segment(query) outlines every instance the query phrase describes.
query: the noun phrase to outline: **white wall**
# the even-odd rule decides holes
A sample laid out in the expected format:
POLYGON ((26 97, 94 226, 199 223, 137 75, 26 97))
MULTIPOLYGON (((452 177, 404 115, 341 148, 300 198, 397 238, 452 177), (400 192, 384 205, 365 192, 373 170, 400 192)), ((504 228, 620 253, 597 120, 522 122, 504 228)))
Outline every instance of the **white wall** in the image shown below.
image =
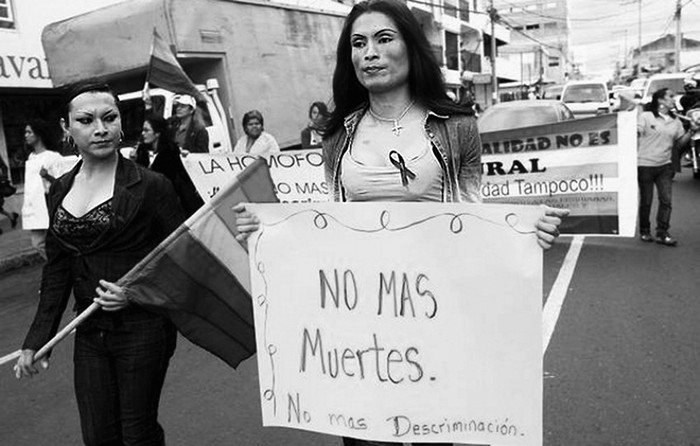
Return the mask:
POLYGON ((15 29, 0 28, 0 87, 21 88, 51 88, 52 86, 41 42, 41 34, 45 25, 76 15, 112 4, 120 2, 124 0, 11 0, 15 19, 15 29))

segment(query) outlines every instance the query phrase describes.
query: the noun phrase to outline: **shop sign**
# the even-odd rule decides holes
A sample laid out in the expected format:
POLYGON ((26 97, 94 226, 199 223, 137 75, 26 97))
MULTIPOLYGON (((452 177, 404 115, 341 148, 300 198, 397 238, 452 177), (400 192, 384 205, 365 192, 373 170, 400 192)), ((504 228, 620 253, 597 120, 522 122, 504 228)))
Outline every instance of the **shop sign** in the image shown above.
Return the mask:
POLYGON ((18 87, 51 88, 52 84, 50 79, 48 66, 46 60, 43 56, 39 56, 28 54, 4 54, 0 53, 0 87, 18 87))

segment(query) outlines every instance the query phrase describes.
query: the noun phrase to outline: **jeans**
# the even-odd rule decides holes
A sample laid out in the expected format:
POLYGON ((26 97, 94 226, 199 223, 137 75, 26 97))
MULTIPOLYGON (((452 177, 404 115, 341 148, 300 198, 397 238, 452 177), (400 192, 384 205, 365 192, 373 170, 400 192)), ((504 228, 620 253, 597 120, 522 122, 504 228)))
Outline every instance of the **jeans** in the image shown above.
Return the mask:
POLYGON ((75 340, 74 363, 75 392, 79 410, 84 444, 90 446, 127 446, 165 445, 164 432, 157 420, 160 395, 169 362, 175 348, 176 334, 174 327, 165 319, 124 321, 118 330, 110 331, 96 329, 78 330, 75 340))
POLYGON ((661 236, 666 235, 670 226, 670 219, 672 207, 672 179, 675 174, 674 169, 672 163, 656 167, 638 166, 638 181, 640 194, 639 215, 640 233, 650 233, 650 214, 654 193, 654 187, 655 185, 659 196, 659 202, 656 220, 656 233, 661 236))

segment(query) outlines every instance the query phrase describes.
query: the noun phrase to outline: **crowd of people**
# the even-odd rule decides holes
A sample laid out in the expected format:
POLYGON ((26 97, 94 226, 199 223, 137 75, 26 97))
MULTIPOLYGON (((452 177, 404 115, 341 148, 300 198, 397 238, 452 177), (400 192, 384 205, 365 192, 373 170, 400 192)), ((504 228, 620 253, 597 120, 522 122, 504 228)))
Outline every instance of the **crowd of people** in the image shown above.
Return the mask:
MULTIPOLYGON (((89 445, 164 444, 164 432, 157 420, 160 394, 176 341, 175 327, 167 320, 129 303, 117 281, 203 203, 181 161, 184 154, 209 152, 208 133, 198 116, 196 99, 184 94, 175 97, 175 116, 167 120, 154 114, 148 92, 144 93, 146 116, 133 161, 119 155, 123 136, 118 98, 106 84, 80 84, 67 93, 62 147, 79 154, 79 162, 65 175, 58 171, 54 149, 41 121, 27 123, 24 140, 32 150, 28 165, 37 166, 27 174, 22 216, 24 228, 32 231, 32 242, 45 256, 39 304, 16 366, 17 378, 38 374, 35 354, 55 333, 72 293, 79 312, 95 302, 103 309, 78 328, 75 338, 75 388, 84 442, 89 445), (48 218, 43 227, 32 227, 32 213, 43 205, 48 218)), ((322 148, 327 183, 334 202, 481 202, 481 145, 474 109, 450 98, 428 40, 409 8, 399 0, 368 0, 355 4, 346 19, 339 39, 333 81, 333 107, 330 111, 324 102, 313 102, 308 109, 308 125, 300 131, 301 149, 322 148)), ((669 233, 671 208, 672 148, 687 144, 696 127, 694 123, 686 130, 673 112, 672 97, 666 89, 653 95, 650 110, 639 115, 639 143, 640 237, 644 242, 655 241, 672 247, 677 242, 669 233), (652 238, 649 217, 654 186, 660 195, 655 234, 652 238)), ((266 131, 262 112, 250 109, 242 118, 243 134, 234 145, 233 154, 267 155, 281 151, 275 137, 266 131)), ((551 247, 569 210, 548 208, 536 226, 536 239, 543 249, 551 247)), ((257 217, 242 204, 236 206, 238 238, 243 241, 260 226, 257 217)), ((345 446, 395 444, 343 438, 345 446)), ((3 210, 0 201, 0 210, 16 225, 18 217, 3 210)), ((38 363, 47 368, 47 356, 38 363)))

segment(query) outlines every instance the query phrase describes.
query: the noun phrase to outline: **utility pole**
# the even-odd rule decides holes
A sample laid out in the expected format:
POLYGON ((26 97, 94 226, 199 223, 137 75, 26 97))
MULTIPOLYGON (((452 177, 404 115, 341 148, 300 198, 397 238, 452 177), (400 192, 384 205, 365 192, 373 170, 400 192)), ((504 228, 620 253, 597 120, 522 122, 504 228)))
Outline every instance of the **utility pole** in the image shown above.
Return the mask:
POLYGON ((491 65, 492 87, 492 103, 495 104, 498 102, 498 86, 496 68, 496 45, 495 26, 495 22, 497 18, 497 13, 495 9, 493 0, 490 0, 489 15, 491 23, 491 65))
POLYGON ((681 20, 681 11, 682 9, 680 0, 676 0, 676 5, 675 17, 676 25, 676 32, 674 41, 675 45, 675 71, 680 73, 681 69, 681 60, 680 62, 681 54, 682 43, 681 20))
POLYGON ((621 3, 622 6, 630 5, 637 2, 638 8, 638 47, 637 45, 638 51, 638 60, 641 65, 642 47, 642 30, 641 26, 642 22, 642 0, 629 0, 621 3))

